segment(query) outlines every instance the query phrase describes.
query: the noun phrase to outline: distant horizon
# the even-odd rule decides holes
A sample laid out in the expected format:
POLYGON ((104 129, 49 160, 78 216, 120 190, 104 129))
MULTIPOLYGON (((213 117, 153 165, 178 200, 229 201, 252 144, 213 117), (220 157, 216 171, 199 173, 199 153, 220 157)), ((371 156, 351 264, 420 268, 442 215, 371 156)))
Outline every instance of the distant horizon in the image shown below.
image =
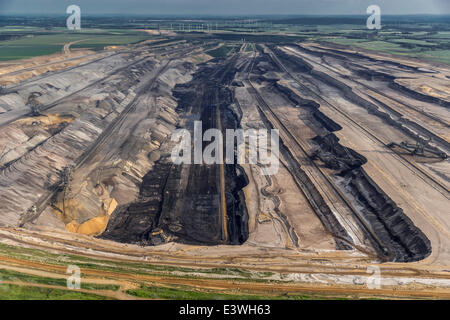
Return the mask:
MULTIPOLYGON (((102 16, 112 16, 116 17, 120 16, 127 17, 133 17, 137 16, 142 17, 217 17, 367 17, 367 14, 296 14, 174 14, 153 14, 131 13, 122 14, 124 13, 85 13, 82 15, 91 17, 102 16)), ((68 14, 50 13, 16 13, 13 12, 9 13, 0 13, 0 16, 30 16, 39 17, 50 16, 59 17, 63 16, 67 18, 68 14)), ((417 13, 413 14, 385 14, 382 16, 388 16, 392 17, 401 16, 407 17, 422 16, 450 16, 450 13, 417 13)))
POLYGON ((371 5, 378 5, 381 9, 381 13, 387 15, 450 15, 450 1, 446 0, 344 0, 229 0, 222 1, 212 0, 94 0, 0 0, 0 15, 17 15, 28 14, 32 15, 51 14, 64 15, 68 6, 74 4, 80 6, 82 13, 89 15, 129 15, 202 16, 206 15, 221 16, 293 15, 319 15, 323 16, 334 15, 366 15, 367 8, 371 5))

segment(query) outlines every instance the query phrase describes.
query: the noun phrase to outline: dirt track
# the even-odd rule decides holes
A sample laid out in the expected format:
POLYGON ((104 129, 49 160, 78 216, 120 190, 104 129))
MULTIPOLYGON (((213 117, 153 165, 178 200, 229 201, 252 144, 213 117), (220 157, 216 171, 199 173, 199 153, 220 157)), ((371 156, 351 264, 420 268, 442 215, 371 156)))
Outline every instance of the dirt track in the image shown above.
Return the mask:
MULTIPOLYGON (((425 290, 409 289, 409 290, 393 288, 394 289, 373 289, 339 286, 323 286, 315 284, 306 286, 298 284, 260 283, 251 283, 239 280, 234 281, 217 279, 191 279, 163 276, 126 274, 114 272, 93 270, 82 268, 82 274, 89 277, 89 282, 99 283, 99 279, 114 279, 116 283, 124 284, 130 281, 148 284, 156 283, 160 285, 181 285, 186 286, 192 289, 212 290, 216 292, 233 292, 263 294, 304 294, 313 293, 325 296, 355 296, 359 297, 400 298, 412 297, 417 298, 433 298, 446 299, 450 298, 450 290, 425 290)), ((26 261, 2 257, 3 263, 20 266, 23 271, 25 266, 31 270, 43 270, 42 275, 47 275, 50 270, 60 274, 65 273, 67 267, 54 266, 46 264, 26 261)), ((121 292, 112 292, 81 290, 81 292, 89 292, 121 299, 131 298, 121 292)), ((61 288, 56 286, 39 285, 34 286, 53 288, 61 288)), ((126 289, 130 288, 129 283, 126 289)))

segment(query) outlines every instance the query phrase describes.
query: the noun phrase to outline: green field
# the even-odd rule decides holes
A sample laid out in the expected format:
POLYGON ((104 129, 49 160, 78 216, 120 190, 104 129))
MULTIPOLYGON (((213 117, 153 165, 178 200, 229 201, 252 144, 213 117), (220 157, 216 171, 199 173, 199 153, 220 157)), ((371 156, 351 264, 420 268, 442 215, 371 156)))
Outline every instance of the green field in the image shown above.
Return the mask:
MULTIPOLYGON (((90 30, 86 29, 81 32, 55 31, 48 32, 24 29, 5 29, 11 34, 17 34, 18 39, 0 41, 0 61, 4 61, 17 59, 21 59, 61 52, 65 43, 77 41, 82 41, 72 45, 71 48, 87 48, 95 50, 103 49, 106 46, 131 44, 154 38, 154 37, 143 32, 128 30, 123 31, 113 30, 104 31, 97 29, 90 30), (22 36, 25 31, 28 35, 22 36)), ((4 27, 0 31, 6 32, 4 27)))
MULTIPOLYGON (((326 41, 348 46, 353 46, 371 50, 413 57, 450 64, 450 25, 446 24, 413 24, 409 21, 399 24, 387 24, 380 30, 366 30, 364 18, 356 24, 333 21, 320 24, 321 20, 308 19, 311 23, 306 24, 302 21, 262 21, 256 24, 245 25, 240 23, 222 25, 219 33, 213 33, 215 38, 225 41, 239 41, 280 43, 304 41, 326 41)), ((107 46, 131 44, 160 37, 137 30, 143 28, 158 30, 160 21, 147 24, 143 22, 132 22, 123 29, 117 29, 117 25, 110 21, 100 23, 92 23, 80 31, 73 32, 61 27, 43 28, 45 27, 8 26, 0 27, 0 61, 26 58, 50 54, 61 51, 65 43, 80 41, 71 45, 71 48, 88 48, 94 50, 100 50, 107 46)), ((220 47, 206 52, 215 58, 224 58, 232 52, 233 46, 224 44, 220 47)), ((181 33, 187 39, 203 38, 205 34, 201 32, 181 33)), ((248 45, 245 51, 251 51, 252 47, 248 45)))
MULTIPOLYGON (((65 287, 67 286, 67 280, 64 278, 50 278, 35 276, 4 269, 0 269, 0 278, 2 281, 23 282, 29 283, 49 285, 65 287)), ((92 290, 108 290, 117 291, 121 286, 115 285, 88 283, 81 283, 81 289, 92 290)))
POLYGON ((417 45, 422 46, 435 46, 439 44, 435 43, 434 43, 423 40, 411 39, 392 39, 391 42, 403 44, 402 43, 417 45))
POLYGON ((36 287, 17 285, 4 285, 0 287, 0 300, 104 300, 109 298, 98 295, 89 293, 80 292, 78 291, 71 291, 60 289, 56 289, 36 287))
POLYGON ((325 299, 316 296, 302 295, 269 296, 252 295, 244 294, 231 294, 208 292, 196 291, 180 288, 174 288, 141 286, 141 288, 127 291, 128 294, 141 298, 160 299, 192 300, 273 300, 300 300, 325 299))
POLYGON ((423 36, 426 40, 418 39, 414 37, 421 37, 416 35, 412 37, 399 38, 397 32, 390 35, 383 33, 371 39, 348 37, 338 36, 340 37, 317 37, 313 40, 320 41, 320 40, 324 41, 336 43, 341 45, 345 45, 397 55, 402 55, 442 63, 450 64, 450 35, 444 32, 440 32, 429 37, 423 36))
MULTIPOLYGON (((37 249, 23 248, 0 243, 0 258, 4 256, 12 258, 49 264, 57 266, 66 266, 70 264, 74 264, 80 267, 82 275, 84 269, 110 271, 133 275, 163 275, 168 278, 179 278, 217 279, 216 275, 221 275, 221 279, 232 281, 258 282, 285 283, 292 282, 288 280, 275 280, 269 279, 277 274, 273 272, 259 272, 236 268, 192 268, 177 266, 169 266, 135 262, 121 262, 97 259, 74 255, 63 255, 52 253, 37 249)), ((54 278, 37 276, 4 269, 0 269, 0 299, 104 299, 108 298, 95 293, 99 291, 116 291, 121 289, 116 285, 81 282, 81 289, 97 291, 94 293, 66 290, 66 275, 62 273, 56 273, 54 278), (39 284, 45 285, 60 286, 62 289, 39 287, 39 284), (3 281, 15 282, 13 284, 1 283, 3 281)), ((176 288, 150 285, 136 280, 139 288, 123 291, 130 295, 142 298, 175 299, 266 299, 294 299, 298 300, 313 299, 330 299, 330 297, 313 294, 303 294, 289 295, 285 294, 269 295, 238 292, 236 294, 202 290, 199 291, 191 287, 177 286, 176 288)), ((333 299, 341 299, 346 297, 332 296, 333 299)), ((109 279, 106 273, 104 279, 109 279)))

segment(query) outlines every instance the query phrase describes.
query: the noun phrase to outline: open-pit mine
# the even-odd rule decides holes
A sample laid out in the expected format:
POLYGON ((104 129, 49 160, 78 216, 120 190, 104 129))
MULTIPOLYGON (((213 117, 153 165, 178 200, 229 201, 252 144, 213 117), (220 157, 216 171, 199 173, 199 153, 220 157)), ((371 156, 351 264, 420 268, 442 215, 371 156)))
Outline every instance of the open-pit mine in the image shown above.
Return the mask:
POLYGON ((210 36, 151 41, 94 51, 86 49, 70 50, 70 43, 61 54, 24 59, 20 65, 8 61, 0 63, 0 269, 53 278, 62 278, 68 264, 78 265, 89 281, 120 286, 120 290, 95 290, 96 294, 114 298, 128 298, 144 284, 233 295, 294 296, 306 293, 320 296, 450 298, 450 165, 448 157, 450 150, 450 65, 365 50, 327 42, 299 41, 267 42, 226 39, 210 36), (202 122, 202 133, 210 129, 228 130, 279 130, 279 167, 276 173, 266 175, 263 163, 174 164, 171 157, 177 142, 171 139, 174 130, 184 129, 193 134, 196 121, 202 122), (381 285, 374 288, 366 286, 376 268, 381 275, 381 285), (229 50, 224 56, 211 55, 225 45, 229 50))

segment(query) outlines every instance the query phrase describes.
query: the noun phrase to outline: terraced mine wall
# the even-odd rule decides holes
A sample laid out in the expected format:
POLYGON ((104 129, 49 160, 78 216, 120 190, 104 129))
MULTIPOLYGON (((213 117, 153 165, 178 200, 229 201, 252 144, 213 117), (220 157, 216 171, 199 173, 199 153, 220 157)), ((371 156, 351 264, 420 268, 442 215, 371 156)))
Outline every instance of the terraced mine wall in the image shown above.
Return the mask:
POLYGON ((318 158, 329 168, 340 171, 340 174, 347 172, 360 167, 367 162, 367 159, 353 150, 345 147, 339 144, 339 139, 333 134, 331 133, 324 136, 316 136, 313 140, 316 144, 320 146, 320 151, 315 153, 314 157, 318 158))
POLYGON ((388 115, 391 114, 397 117, 403 131, 406 132, 417 141, 422 143, 427 144, 427 148, 430 148, 437 152, 444 152, 443 150, 428 143, 429 141, 423 138, 423 136, 430 137, 433 139, 433 143, 435 143, 442 147, 445 151, 450 149, 450 143, 435 134, 427 129, 421 126, 417 123, 409 120, 403 117, 403 115, 397 112, 384 103, 374 98, 373 98, 377 103, 383 106, 383 108, 389 111, 390 114, 382 112, 378 110, 369 109, 369 113, 375 114, 382 118, 387 122, 394 125, 397 123, 388 115), (421 132, 421 135, 417 134, 421 132))
MULTIPOLYGON (((246 177, 236 164, 232 165, 224 165, 225 192, 226 222, 220 221, 220 213, 222 209, 221 189, 220 180, 221 170, 219 165, 192 165, 185 168, 189 175, 185 189, 180 191, 172 209, 162 214, 168 229, 171 221, 183 220, 182 225, 190 225, 190 227, 178 230, 175 234, 194 243, 215 244, 223 243, 234 244, 242 244, 248 237, 248 216, 245 205, 242 189, 245 185, 246 177), (224 228, 223 223, 228 223, 224 228)), ((233 99, 232 92, 225 86, 232 83, 235 72, 233 60, 221 66, 221 61, 217 60, 213 66, 206 66, 197 71, 192 81, 184 86, 179 94, 175 94, 179 99, 179 109, 185 112, 191 112, 194 117, 199 117, 202 122, 203 133, 210 128, 217 128, 220 121, 222 130, 239 128, 239 117, 232 111, 231 106, 233 99), (198 96, 198 92, 203 92, 203 95, 198 96)), ((209 143, 203 142, 203 149, 209 143)))
MULTIPOLYGON (((309 73, 313 70, 313 66, 309 63, 306 61, 302 59, 298 59, 288 54, 274 46, 269 46, 270 49, 274 52, 283 60, 287 61, 291 67, 291 68, 295 68, 299 72, 305 72, 309 73)), ((295 47, 298 48, 298 46, 295 47)))
POLYGON ((376 184, 366 173, 362 168, 351 170, 343 176, 349 180, 348 185, 357 199, 364 204, 366 209, 364 215, 378 236, 382 239, 383 243, 390 251, 390 260, 398 262, 409 262, 418 261, 424 259, 430 255, 432 250, 430 241, 423 233, 404 213, 402 209, 397 206, 376 184))
MULTIPOLYGON (((448 108, 450 107, 450 102, 439 98, 420 93, 404 86, 395 81, 397 79, 390 75, 372 70, 364 70, 359 67, 355 73, 369 80, 383 80, 389 83, 390 87, 411 97, 418 100, 430 103, 434 103, 442 106, 448 108)), ((296 45, 291 45, 289 46, 296 49, 318 57, 330 56, 341 60, 343 59, 347 59, 347 57, 371 61, 374 62, 379 62, 379 60, 366 56, 357 53, 345 52, 337 50, 329 49, 330 52, 324 52, 312 50, 296 45)), ((298 57, 292 57, 278 49, 276 54, 296 65, 302 65, 306 64, 310 66, 310 70, 314 69, 309 63, 298 57), (295 60, 299 60, 302 62, 295 62, 295 60)), ((421 73, 428 73, 419 68, 405 65, 391 61, 382 61, 383 63, 388 64, 410 71, 421 73)), ((304 72, 304 67, 298 68, 299 72, 304 72)), ((335 82, 340 82, 335 79, 330 77, 335 82)), ((316 70, 317 76, 321 76, 316 70)))
POLYGON ((320 152, 316 155, 327 167, 336 170, 338 174, 344 178, 345 183, 344 188, 353 195, 354 198, 363 208, 361 213, 386 248, 389 260, 400 262, 409 262, 421 260, 427 257, 431 252, 431 244, 427 237, 413 223, 385 192, 380 189, 374 181, 367 175, 362 166, 366 161, 366 159, 353 150, 345 147, 339 144, 339 139, 331 133, 323 137, 316 137, 314 140, 320 148, 320 152))
POLYGON ((226 165, 225 170, 227 181, 231 181, 226 186, 226 204, 228 220, 229 239, 229 243, 237 245, 242 244, 247 240, 249 235, 248 226, 248 214, 245 202, 245 197, 242 189, 248 185, 249 181, 244 171, 240 166, 226 165))
MULTIPOLYGON (((139 243, 145 245, 155 245, 171 241, 184 243, 206 245, 229 244, 242 244, 248 239, 248 214, 242 189, 249 183, 243 169, 234 164, 224 165, 224 189, 225 198, 222 204, 221 165, 191 164, 174 165, 168 153, 159 160, 143 179, 138 200, 130 205, 116 209, 111 218, 107 229, 101 237, 107 239, 124 242, 139 243), (222 210, 224 205, 226 212, 222 210)), ((190 82, 177 85, 173 91, 173 96, 178 99, 177 113, 183 120, 178 124, 190 131, 193 138, 193 122, 201 119, 203 133, 210 128, 218 128, 219 121, 223 129, 238 129, 240 119, 231 106, 233 99, 232 91, 227 87, 233 81, 235 72, 233 60, 229 61, 216 60, 212 63, 200 66, 190 82)), ((203 142, 203 148, 210 143, 203 142)))
POLYGON ((345 182, 344 188, 351 193, 354 197, 363 207, 362 213, 364 217, 381 240, 383 245, 388 249, 387 253, 391 261, 404 262, 409 262, 421 260, 427 257, 431 252, 431 243, 427 238, 413 223, 404 213, 372 179, 367 174, 362 167, 366 162, 365 158, 353 150, 345 147, 339 144, 339 140, 332 132, 326 136, 322 137, 317 136, 314 140, 320 147, 320 152, 318 158, 328 167, 337 171, 339 175, 343 177, 345 182))
POLYGON ((350 148, 342 146, 333 131, 338 131, 342 129, 337 123, 319 111, 320 105, 308 103, 289 88, 277 83, 275 88, 291 101, 301 108, 308 108, 314 114, 320 114, 319 118, 314 116, 318 123, 328 130, 328 134, 316 136, 313 141, 319 148, 312 154, 312 158, 320 159, 328 168, 335 170, 337 174, 344 178, 345 184, 343 189, 353 197, 353 201, 358 203, 362 209, 363 216, 382 243, 378 243, 371 239, 375 248, 379 251, 380 255, 391 261, 410 262, 425 259, 431 252, 431 243, 427 238, 392 200, 377 185, 366 173, 362 167, 367 162, 366 158, 350 148))
POLYGON ((395 80, 395 77, 391 76, 387 74, 368 69, 360 69, 363 67, 357 66, 357 70, 356 68, 355 70, 356 66, 352 64, 348 64, 346 65, 350 65, 350 69, 354 70, 355 73, 359 76, 367 80, 373 81, 374 80, 380 80, 389 82, 395 80))
MULTIPOLYGON (((225 194, 228 226, 229 240, 229 244, 242 244, 247 240, 249 235, 248 226, 248 215, 243 188, 249 184, 249 180, 243 168, 237 163, 237 141, 235 141, 234 147, 235 153, 234 164, 225 164, 225 194)), ((241 129, 240 123, 242 115, 239 109, 233 106, 231 102, 235 101, 233 91, 225 87, 222 94, 223 98, 219 100, 221 113, 222 128, 233 129, 241 129)))
MULTIPOLYGON (((363 60, 374 62, 381 62, 385 64, 389 64, 396 67, 406 70, 421 73, 426 73, 426 71, 422 71, 420 68, 406 65, 397 62, 386 60, 382 60, 382 61, 372 57, 360 54, 361 53, 341 51, 344 50, 348 50, 348 48, 344 46, 337 44, 326 42, 327 48, 327 52, 311 50, 307 48, 296 45, 292 46, 298 49, 320 57, 325 56, 323 55, 331 56, 331 55, 339 59, 354 58, 354 59, 363 60), (333 49, 330 47, 339 47, 343 49, 341 50, 333 49)), ((320 48, 317 49, 321 50, 320 48)))
POLYGON ((393 118, 389 113, 381 111, 379 107, 367 100, 354 93, 351 87, 332 77, 326 74, 316 70, 312 70, 310 73, 318 79, 330 85, 339 89, 347 99, 353 103, 366 109, 369 113, 377 116, 387 123, 398 128, 415 140, 424 143, 428 143, 427 139, 422 138, 425 137, 433 138, 433 141, 438 143, 444 147, 443 150, 436 147, 430 146, 432 148, 437 152, 445 152, 445 149, 449 148, 450 144, 446 141, 425 128, 414 122, 404 118, 399 114, 388 107, 389 110, 394 116, 397 115, 397 119, 393 118))
POLYGON ((325 128, 330 132, 335 131, 341 130, 342 128, 341 126, 321 112, 320 109, 320 105, 316 102, 312 100, 302 98, 289 88, 285 86, 281 85, 277 82, 274 83, 274 88, 279 91, 282 95, 295 104, 299 107, 305 108, 309 108, 314 118, 325 128))
POLYGON ((100 238, 126 243, 132 243, 147 244, 151 243, 152 231, 158 227, 158 223, 160 216, 164 199, 164 191, 166 188, 169 173, 172 168, 172 164, 158 161, 151 170, 143 178, 137 201, 128 205, 119 206, 112 214, 107 227, 100 238))
POLYGON ((304 193, 318 215, 321 221, 329 232, 335 237, 336 245, 336 250, 348 250, 352 249, 351 243, 353 242, 350 236, 343 226, 339 222, 321 195, 314 184, 303 170, 294 159, 288 148, 280 141, 280 151, 286 159, 288 164, 289 170, 293 173, 295 182, 304 193))
MULTIPOLYGON (((285 160, 287 168, 292 175, 296 184, 304 194, 308 200, 324 226, 335 238, 336 246, 337 250, 351 250, 353 241, 348 233, 345 229, 339 222, 325 201, 315 185, 301 167, 301 166, 280 137, 279 146, 280 153, 285 160)), ((272 124, 263 112, 260 113, 261 118, 267 129, 273 129, 272 124)), ((289 226, 288 222, 281 212, 277 211, 287 224, 289 226)), ((297 236, 293 237, 293 239, 298 241, 297 236)))
MULTIPOLYGON (((126 102, 129 96, 128 88, 135 88, 136 80, 142 73, 138 73, 133 78, 127 74, 126 69, 121 69, 115 76, 128 86, 127 90, 119 91, 112 80, 105 87, 105 96, 100 96, 81 99, 74 103, 65 100, 57 103, 51 99, 64 99, 84 85, 82 77, 74 90, 72 86, 67 87, 66 81, 57 82, 53 76, 43 79, 38 79, 31 89, 27 83, 19 96, 25 102, 33 88, 41 88, 52 87, 50 92, 42 89, 39 104, 49 103, 56 110, 49 110, 44 115, 28 116, 11 123, 4 123, 4 128, 0 134, 0 141, 9 141, 9 150, 3 150, 0 170, 2 190, 0 200, 1 223, 5 225, 15 225, 33 228, 35 220, 40 220, 41 213, 48 217, 46 226, 64 228, 64 225, 74 220, 80 223, 96 216, 105 211, 104 202, 99 200, 85 202, 86 207, 78 206, 80 210, 66 210, 65 192, 59 192, 62 179, 61 174, 66 167, 75 165, 84 159, 88 150, 92 150, 101 140, 102 132, 118 119, 122 108, 121 104, 126 102), (20 201, 16 201, 18 192, 22 194, 20 201), (59 212, 56 219, 53 215, 53 211, 59 212), (51 202, 53 209, 48 206, 51 202)), ((143 74, 156 64, 150 59, 135 61, 143 74)), ((103 71, 97 70, 93 77, 108 76, 103 71)), ((92 87, 86 90, 96 90, 96 83, 93 79, 92 87)), ((106 64, 102 69, 112 69, 113 65, 108 68, 106 64)), ((67 80, 71 76, 65 74, 67 80)), ((72 76, 75 70, 70 70, 72 76)))
POLYGON ((402 85, 395 81, 391 81, 389 85, 390 87, 406 94, 414 98, 415 99, 426 102, 433 103, 440 105, 447 108, 450 108, 450 102, 448 101, 443 100, 436 97, 429 96, 408 88, 402 85))

